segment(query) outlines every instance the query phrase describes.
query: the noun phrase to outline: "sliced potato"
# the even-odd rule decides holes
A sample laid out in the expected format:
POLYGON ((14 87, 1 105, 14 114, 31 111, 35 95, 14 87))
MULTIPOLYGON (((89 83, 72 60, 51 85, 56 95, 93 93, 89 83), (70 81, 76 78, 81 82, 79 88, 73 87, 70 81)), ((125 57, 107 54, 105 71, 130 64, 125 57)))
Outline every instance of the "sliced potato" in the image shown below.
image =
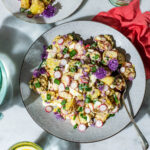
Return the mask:
POLYGON ((30 0, 21 0, 21 8, 28 9, 29 9, 30 5, 30 0))
POLYGON ((117 55, 118 62, 119 64, 123 64, 125 61, 125 55, 119 52, 118 53, 118 57, 117 55))
POLYGON ((110 76, 109 76, 107 77, 106 77, 102 79, 101 80, 101 81, 110 86, 114 81, 114 77, 110 76))

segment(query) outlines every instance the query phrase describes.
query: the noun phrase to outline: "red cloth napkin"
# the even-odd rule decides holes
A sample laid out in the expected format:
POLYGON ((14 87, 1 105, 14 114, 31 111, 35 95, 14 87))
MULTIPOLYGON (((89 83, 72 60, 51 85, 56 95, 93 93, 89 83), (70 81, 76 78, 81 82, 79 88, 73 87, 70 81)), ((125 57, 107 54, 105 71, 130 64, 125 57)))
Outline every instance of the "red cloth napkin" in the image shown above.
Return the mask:
POLYGON ((135 46, 139 52, 143 60, 146 72, 146 75, 147 79, 150 79, 150 12, 148 12, 142 13, 139 6, 140 3, 139 0, 133 0, 128 6, 116 7, 107 12, 101 12, 93 18, 93 21, 101 22, 110 26, 118 30, 119 31, 131 40, 131 41, 135 46))

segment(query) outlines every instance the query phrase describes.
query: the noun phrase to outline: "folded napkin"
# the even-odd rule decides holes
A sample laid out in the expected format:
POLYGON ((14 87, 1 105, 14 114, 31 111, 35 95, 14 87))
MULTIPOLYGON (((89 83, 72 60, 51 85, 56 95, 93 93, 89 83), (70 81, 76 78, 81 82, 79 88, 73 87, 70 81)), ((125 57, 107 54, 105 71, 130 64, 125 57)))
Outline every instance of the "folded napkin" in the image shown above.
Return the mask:
POLYGON ((147 79, 150 79, 150 12, 148 12, 142 13, 139 6, 140 3, 139 0, 133 0, 128 6, 116 7, 107 12, 101 12, 93 18, 93 22, 94 21, 100 22, 106 24, 116 29, 130 39, 130 40, 135 46, 139 52, 143 60, 146 72, 146 75, 147 79))

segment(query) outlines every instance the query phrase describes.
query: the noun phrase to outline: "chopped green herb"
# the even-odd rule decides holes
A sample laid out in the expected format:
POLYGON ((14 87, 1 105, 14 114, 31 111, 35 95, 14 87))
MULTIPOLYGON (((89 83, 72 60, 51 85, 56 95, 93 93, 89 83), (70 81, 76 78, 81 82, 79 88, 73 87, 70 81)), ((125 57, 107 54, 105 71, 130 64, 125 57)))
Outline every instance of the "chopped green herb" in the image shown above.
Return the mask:
POLYGON ((69 87, 66 87, 65 90, 69 90, 69 87))
POLYGON ((59 107, 57 110, 57 112, 59 112, 60 114, 61 111, 59 107))
POLYGON ((67 106, 63 106, 63 109, 67 108, 65 107, 67 106))
POLYGON ((63 106, 68 102, 65 100, 63 100, 61 103, 62 107, 63 106))
POLYGON ((104 60, 101 61, 102 64, 106 64, 104 60))
POLYGON ((99 55, 97 54, 92 58, 96 60, 99 58, 99 55))
POLYGON ((48 49, 52 49, 52 45, 50 45, 49 44, 48 49))
POLYGON ((115 116, 115 114, 109 114, 108 118, 111 117, 115 116))
POLYGON ((119 105, 119 101, 116 95, 114 93, 114 99, 117 105, 118 103, 119 105))
POLYGON ((107 62, 109 59, 109 57, 107 55, 106 58, 107 62))
POLYGON ((79 90, 83 91, 81 90, 85 89, 83 88, 83 84, 79 84, 79 90))
POLYGON ((71 69, 70 67, 70 72, 77 72, 77 68, 76 67, 72 67, 71 69))
POLYGON ((93 103, 97 103, 95 102, 98 101, 98 99, 94 99, 93 102, 93 103))
POLYGON ((85 91, 91 91, 92 89, 92 87, 87 87, 86 86, 85 91))
POLYGON ((96 72, 97 69, 95 65, 94 67, 92 67, 91 71, 94 72, 96 72))
POLYGON ((60 84, 60 80, 56 79, 54 79, 54 83, 58 85, 60 84))
POLYGON ((85 55, 88 57, 90 57, 90 54, 85 55))
POLYGON ((67 48, 67 47, 63 49, 63 54, 66 54, 68 52, 69 48, 67 48))
POLYGON ((91 98, 86 96, 85 101, 85 103, 90 103, 91 102, 91 98))
POLYGON ((97 43, 96 42, 92 44, 91 47, 96 47, 97 45, 97 43))
POLYGON ((47 94, 47 100, 50 100, 51 99, 51 95, 49 94, 47 94))
POLYGON ((27 12, 28 16, 29 15, 33 13, 30 11, 27 12))
POLYGON ((25 12, 27 10, 24 8, 20 8, 20 12, 25 12))
POLYGON ((70 53, 70 57, 72 57, 76 55, 77 53, 77 51, 76 50, 72 50, 70 53))
POLYGON ((36 84, 35 82, 35 87, 38 88, 41 86, 39 82, 37 82, 36 84))
POLYGON ((80 112, 84 111, 83 110, 83 107, 78 107, 77 111, 80 112))
POLYGON ((75 114, 73 117, 73 120, 75 120, 76 116, 75 114))
POLYGON ((78 61, 74 64, 78 67, 80 67, 82 63, 79 61, 78 61))
POLYGON ((75 124, 73 128, 76 129, 78 126, 78 124, 75 124))
POLYGON ((97 63, 93 60, 91 60, 92 65, 93 64, 95 64, 97 63))
POLYGON ((54 70, 55 71, 59 70, 61 68, 58 66, 56 66, 54 70))
POLYGON ((85 116, 82 114, 79 115, 84 119, 87 120, 87 116, 85 116))

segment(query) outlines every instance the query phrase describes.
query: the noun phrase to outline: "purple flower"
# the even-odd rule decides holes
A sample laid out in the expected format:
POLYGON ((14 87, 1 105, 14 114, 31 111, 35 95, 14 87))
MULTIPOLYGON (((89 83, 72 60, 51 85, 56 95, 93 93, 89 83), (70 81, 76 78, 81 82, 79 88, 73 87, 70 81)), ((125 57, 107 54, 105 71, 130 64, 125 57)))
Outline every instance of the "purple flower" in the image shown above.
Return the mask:
POLYGON ((97 79, 101 79, 105 77, 107 73, 107 72, 103 67, 99 67, 95 73, 94 73, 97 79))
POLYGON ((64 119, 60 114, 56 112, 57 113, 54 113, 56 117, 56 119, 60 119, 64 120, 64 119))
POLYGON ((46 51, 47 50, 47 46, 45 45, 43 45, 43 50, 46 51))
POLYGON ((48 5, 46 9, 43 11, 42 15, 47 18, 49 18, 54 16, 56 12, 56 8, 50 5, 48 5))
POLYGON ((112 71, 116 71, 118 67, 118 60, 116 59, 112 59, 108 62, 108 66, 112 71))
POLYGON ((41 58, 42 60, 47 59, 48 53, 45 51, 44 50, 41 56, 41 58))
POLYGON ((104 87, 104 85, 101 85, 97 88, 101 91, 103 91, 104 87))
POLYGON ((42 69, 41 67, 39 71, 40 73, 41 74, 45 74, 46 72, 46 70, 43 66, 42 69))
POLYGON ((33 76, 36 78, 40 76, 40 73, 38 69, 35 69, 33 73, 33 76))

